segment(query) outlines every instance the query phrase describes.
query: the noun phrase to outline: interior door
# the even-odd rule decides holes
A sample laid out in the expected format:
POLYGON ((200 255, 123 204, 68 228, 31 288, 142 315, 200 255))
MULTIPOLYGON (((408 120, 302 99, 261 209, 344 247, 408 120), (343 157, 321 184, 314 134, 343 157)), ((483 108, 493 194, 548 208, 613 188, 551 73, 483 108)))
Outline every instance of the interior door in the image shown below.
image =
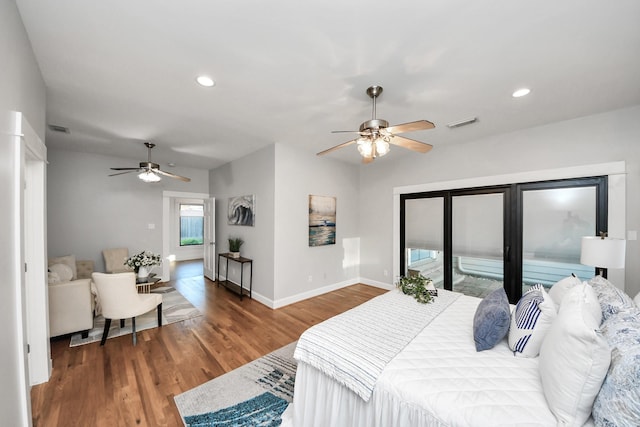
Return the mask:
POLYGON ((206 277, 213 281, 215 280, 215 256, 216 252, 215 247, 215 198, 209 198, 204 200, 204 253, 203 268, 205 277, 206 277))

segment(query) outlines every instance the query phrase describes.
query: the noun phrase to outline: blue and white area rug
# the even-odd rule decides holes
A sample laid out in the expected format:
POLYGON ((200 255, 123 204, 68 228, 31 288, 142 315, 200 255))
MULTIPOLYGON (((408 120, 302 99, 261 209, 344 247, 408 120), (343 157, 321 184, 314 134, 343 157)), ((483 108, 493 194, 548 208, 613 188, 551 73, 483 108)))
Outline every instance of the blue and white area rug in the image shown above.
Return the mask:
POLYGON ((175 397, 176 404, 186 426, 190 427, 237 426, 280 426, 281 416, 293 398, 295 375, 297 364, 293 357, 296 341, 269 354, 175 397))
MULTIPOLYGON (((150 292, 162 294, 163 298, 162 317, 162 324, 166 325, 200 316, 203 314, 196 308, 177 290, 170 286, 156 287, 150 292)), ((70 341, 70 347, 73 347, 94 342, 100 341, 102 337, 105 321, 101 314, 94 318, 94 327, 89 332, 89 336, 83 339, 80 333, 73 334, 70 341)), ((155 309, 136 317, 136 332, 157 327, 157 313, 155 309)), ((131 320, 127 318, 124 328, 120 328, 120 323, 117 319, 111 323, 108 339, 132 333, 131 320)))

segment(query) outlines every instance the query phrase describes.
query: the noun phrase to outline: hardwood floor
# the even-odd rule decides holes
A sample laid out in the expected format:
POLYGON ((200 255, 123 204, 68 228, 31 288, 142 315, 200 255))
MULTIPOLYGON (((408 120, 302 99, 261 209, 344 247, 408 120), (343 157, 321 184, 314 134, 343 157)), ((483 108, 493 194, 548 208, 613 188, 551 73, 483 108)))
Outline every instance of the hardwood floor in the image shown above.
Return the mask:
POLYGON ((69 336, 51 341, 53 369, 49 382, 33 387, 31 391, 33 426, 183 426, 182 421, 173 400, 174 396, 260 357, 295 340, 309 327, 385 292, 381 289, 364 285, 355 285, 275 310, 247 298, 240 302, 237 295, 200 276, 192 276, 194 269, 192 264, 185 262, 182 276, 178 265, 174 272, 177 279, 170 282, 195 306, 203 313, 201 317, 148 330, 138 332, 138 344, 134 348, 130 335, 109 339, 103 348, 97 343, 69 348, 69 336))

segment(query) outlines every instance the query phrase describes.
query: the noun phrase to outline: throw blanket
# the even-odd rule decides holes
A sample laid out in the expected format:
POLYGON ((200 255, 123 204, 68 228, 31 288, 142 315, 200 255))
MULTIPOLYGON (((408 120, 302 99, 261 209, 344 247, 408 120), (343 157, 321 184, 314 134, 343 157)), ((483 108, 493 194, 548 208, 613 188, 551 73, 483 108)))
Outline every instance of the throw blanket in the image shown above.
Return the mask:
POLYGON ((299 340, 294 355, 297 360, 309 364, 353 391, 365 401, 369 400, 378 378, 388 363, 421 331, 436 317, 461 295, 440 289, 433 303, 423 304, 416 302, 413 297, 404 294, 398 290, 388 292, 342 314, 329 319, 305 331, 299 340))

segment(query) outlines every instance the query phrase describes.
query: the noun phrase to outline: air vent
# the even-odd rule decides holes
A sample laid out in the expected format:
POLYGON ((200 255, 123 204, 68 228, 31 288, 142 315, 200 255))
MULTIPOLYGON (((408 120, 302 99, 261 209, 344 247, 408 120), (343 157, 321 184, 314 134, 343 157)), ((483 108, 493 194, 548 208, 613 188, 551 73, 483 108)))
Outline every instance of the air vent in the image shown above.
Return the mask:
POLYGON ((48 124, 48 128, 52 131, 57 132, 70 134, 70 130, 68 127, 60 126, 61 125, 48 124))
POLYGON ((466 119, 461 121, 455 122, 446 125, 450 128, 456 128, 464 126, 475 123, 478 120, 477 117, 472 117, 474 118, 466 119))

